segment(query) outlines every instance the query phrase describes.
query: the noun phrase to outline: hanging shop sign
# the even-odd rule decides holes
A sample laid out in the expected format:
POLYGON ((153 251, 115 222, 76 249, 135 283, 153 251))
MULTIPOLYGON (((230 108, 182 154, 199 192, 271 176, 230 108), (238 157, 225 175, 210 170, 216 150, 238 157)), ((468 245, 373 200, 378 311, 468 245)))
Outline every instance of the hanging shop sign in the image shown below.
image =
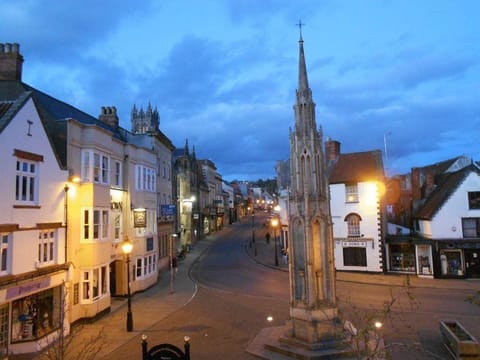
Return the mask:
POLYGON ((144 209, 134 209, 133 216, 134 214, 134 228, 144 228, 147 226, 146 219, 146 210, 144 209))

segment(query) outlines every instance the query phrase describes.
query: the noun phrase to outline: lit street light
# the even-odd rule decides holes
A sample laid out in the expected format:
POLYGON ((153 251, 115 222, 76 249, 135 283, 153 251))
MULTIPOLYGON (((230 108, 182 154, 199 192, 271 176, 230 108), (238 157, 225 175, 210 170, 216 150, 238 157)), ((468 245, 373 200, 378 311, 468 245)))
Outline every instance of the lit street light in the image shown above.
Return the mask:
POLYGON ((280 265, 278 263, 277 244, 276 231, 277 225, 278 227, 279 222, 278 218, 275 217, 271 219, 271 224, 273 228, 274 232, 274 240, 275 258, 275 266, 276 266, 280 265))
POLYGON ((176 245, 176 242, 177 234, 172 234, 170 238, 170 293, 173 293, 174 291, 173 287, 174 269, 174 263, 173 265, 174 259, 173 248, 174 242, 176 245))
POLYGON ((127 299, 128 303, 127 318, 126 327, 127 325, 127 331, 129 332, 133 331, 133 316, 131 306, 131 300, 130 277, 130 255, 134 246, 126 236, 121 246, 123 252, 126 256, 127 270, 127 299))

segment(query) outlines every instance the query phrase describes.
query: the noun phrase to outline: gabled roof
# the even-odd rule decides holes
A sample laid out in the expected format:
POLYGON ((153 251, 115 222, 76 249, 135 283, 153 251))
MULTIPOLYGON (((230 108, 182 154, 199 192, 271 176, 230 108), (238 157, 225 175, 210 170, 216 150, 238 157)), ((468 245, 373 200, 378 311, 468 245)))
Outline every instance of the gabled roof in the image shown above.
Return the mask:
POLYGON ((423 204, 419 207, 414 215, 415 218, 425 220, 431 220, 440 209, 458 188, 469 174, 474 172, 480 176, 480 169, 472 163, 472 164, 458 171, 444 174, 438 178, 437 186, 425 200, 423 204))
POLYGON ((361 152, 340 154, 337 160, 333 166, 329 175, 329 183, 334 184, 354 182, 361 182, 377 180, 384 180, 384 173, 382 157, 380 150, 375 150, 373 151, 361 152))
MULTIPOLYGON (((111 132, 113 137, 121 141, 126 142, 126 130, 119 128, 114 128, 100 120, 76 108, 38 90, 20 81, 11 80, 0 81, 0 103, 18 102, 26 93, 32 97, 42 122, 53 145, 57 156, 62 167, 66 168, 66 151, 67 146, 66 141, 66 124, 64 121, 68 119, 73 119, 85 125, 94 125, 111 132)), ((0 120, 0 132, 12 118, 3 118, 9 114, 7 110, 4 115, 0 120)))
POLYGON ((412 169, 419 169, 425 173, 437 174, 441 174, 458 170, 471 162, 466 156, 462 155, 456 157, 439 162, 421 167, 415 167, 412 169))

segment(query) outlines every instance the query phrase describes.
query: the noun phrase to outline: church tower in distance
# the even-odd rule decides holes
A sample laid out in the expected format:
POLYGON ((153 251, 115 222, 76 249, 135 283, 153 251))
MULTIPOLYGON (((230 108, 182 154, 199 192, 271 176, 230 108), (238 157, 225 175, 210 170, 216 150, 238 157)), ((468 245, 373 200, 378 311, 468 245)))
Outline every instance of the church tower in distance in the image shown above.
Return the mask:
POLYGON ((138 110, 134 104, 131 113, 131 132, 135 134, 156 134, 159 130, 159 114, 157 108, 152 109, 150 102, 145 112, 142 107, 138 110))

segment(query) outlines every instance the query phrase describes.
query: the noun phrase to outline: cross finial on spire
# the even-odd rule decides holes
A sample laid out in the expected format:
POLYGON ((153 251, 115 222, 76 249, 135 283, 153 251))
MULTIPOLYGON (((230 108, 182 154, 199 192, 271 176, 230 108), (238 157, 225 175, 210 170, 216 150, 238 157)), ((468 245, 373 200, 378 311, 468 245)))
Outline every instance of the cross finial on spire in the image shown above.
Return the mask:
POLYGON ((299 20, 299 22, 295 25, 299 27, 300 37, 301 42, 302 40, 302 26, 305 26, 306 24, 301 22, 301 20, 299 20))

